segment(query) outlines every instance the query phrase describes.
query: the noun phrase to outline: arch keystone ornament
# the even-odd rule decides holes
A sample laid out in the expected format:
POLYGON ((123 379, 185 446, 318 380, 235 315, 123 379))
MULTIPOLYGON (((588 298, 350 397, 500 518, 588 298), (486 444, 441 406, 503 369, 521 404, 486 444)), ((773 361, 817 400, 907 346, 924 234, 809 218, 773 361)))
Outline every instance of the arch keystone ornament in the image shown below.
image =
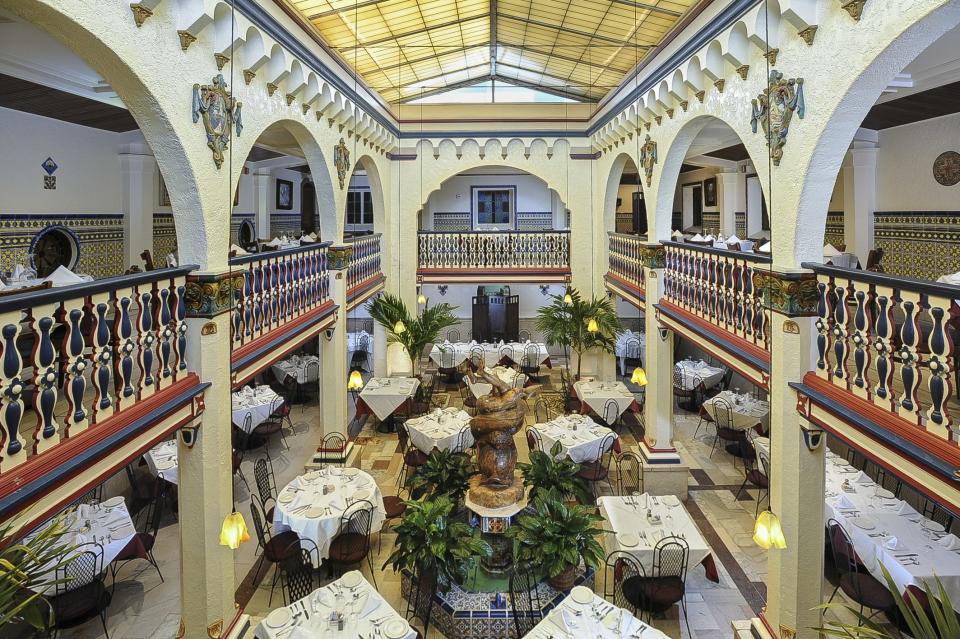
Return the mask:
POLYGON ((142 26, 146 19, 153 15, 152 10, 140 3, 132 3, 130 7, 134 17, 135 23, 138 28, 142 26))
POLYGON ((240 136, 243 127, 241 113, 242 103, 234 100, 230 94, 222 74, 213 77, 213 85, 204 85, 194 84, 192 117, 195 124, 202 115, 207 137, 207 143, 213 154, 213 158, 217 169, 221 168, 224 158, 223 153, 229 145, 232 127, 236 126, 236 136, 240 136))
POLYGON ((646 135, 645 141, 640 150, 640 162, 645 172, 647 188, 652 185, 652 175, 654 167, 658 161, 657 143, 651 139, 650 135, 646 135))
POLYGON ((757 125, 759 121, 767 140, 768 148, 774 165, 779 166, 787 139, 790 123, 795 112, 803 120, 805 109, 803 95, 803 78, 785 80, 782 73, 776 70, 770 70, 768 89, 757 96, 752 102, 751 126, 753 133, 757 133, 757 125))
POLYGON ((345 184, 347 173, 350 168, 350 152, 348 148, 345 144, 344 139, 341 137, 338 144, 334 148, 334 163, 337 170, 338 179, 341 190, 345 188, 345 184))

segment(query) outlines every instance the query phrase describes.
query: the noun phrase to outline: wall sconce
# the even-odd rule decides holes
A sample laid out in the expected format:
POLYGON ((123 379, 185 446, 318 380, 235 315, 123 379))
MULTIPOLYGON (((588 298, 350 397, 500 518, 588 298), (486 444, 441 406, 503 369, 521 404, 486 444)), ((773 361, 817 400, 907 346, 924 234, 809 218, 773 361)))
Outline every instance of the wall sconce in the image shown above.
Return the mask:
POLYGON ((241 544, 250 540, 250 536, 245 522, 243 516, 240 512, 233 511, 224 518, 219 538, 220 545, 226 546, 233 550, 238 549, 241 544))
POLYGON ((180 439, 186 447, 191 448, 194 446, 199 436, 200 424, 189 424, 183 426, 179 429, 180 439))
POLYGON ((808 450, 812 452, 817 450, 823 444, 825 437, 825 431, 809 423, 801 423, 801 430, 805 444, 808 450))
POLYGON ((778 516, 771 511, 767 510, 761 512, 756 521, 754 530, 753 541, 762 548, 767 549, 773 548, 780 549, 786 548, 786 542, 783 533, 781 523, 778 516))
POLYGON ((441 296, 445 296, 446 293, 448 289, 448 285, 444 284, 442 284, 437 287, 439 292, 441 296))
POLYGON ((541 293, 545 297, 549 295, 550 290, 550 286, 546 284, 542 284, 538 286, 541 293))
POLYGON ((668 329, 664 327, 658 327, 658 331, 661 341, 666 342, 667 339, 669 334, 669 329, 668 329))

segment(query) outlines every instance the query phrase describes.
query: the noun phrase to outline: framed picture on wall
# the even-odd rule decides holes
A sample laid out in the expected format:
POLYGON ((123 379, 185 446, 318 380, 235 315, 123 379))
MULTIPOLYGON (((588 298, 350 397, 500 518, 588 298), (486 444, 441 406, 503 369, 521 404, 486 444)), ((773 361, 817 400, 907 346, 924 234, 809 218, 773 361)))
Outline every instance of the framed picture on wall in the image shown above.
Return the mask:
POLYGON ((277 179, 276 184, 276 208, 279 210, 291 210, 293 207, 293 183, 290 181, 281 179, 277 179))
POLYGON ((169 193, 166 186, 162 175, 159 176, 159 207, 169 207, 171 206, 169 193))
POLYGON ((709 207, 713 207, 717 206, 717 180, 715 177, 704 180, 703 184, 704 190, 704 206, 709 207))

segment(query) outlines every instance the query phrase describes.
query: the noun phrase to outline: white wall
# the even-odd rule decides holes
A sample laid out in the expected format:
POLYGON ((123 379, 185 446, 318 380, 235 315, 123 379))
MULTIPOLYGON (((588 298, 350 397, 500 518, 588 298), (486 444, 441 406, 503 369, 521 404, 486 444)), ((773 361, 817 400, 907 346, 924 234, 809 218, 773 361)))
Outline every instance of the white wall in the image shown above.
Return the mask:
POLYGON ((933 163, 942 152, 960 149, 960 113, 879 131, 879 151, 877 163, 877 211, 960 211, 960 191, 957 186, 945 187, 935 181, 932 170, 933 163))
MULTIPOLYGON (((690 185, 694 183, 702 185, 703 180, 715 177, 719 171, 716 167, 705 167, 700 169, 680 174, 675 190, 673 211, 683 211, 683 227, 686 228, 693 224, 692 217, 693 210, 692 203, 687 203, 683 191, 692 188, 692 186, 684 190, 684 185, 690 185)), ((719 183, 718 186, 717 199, 718 205, 709 207, 704 205, 702 208, 703 213, 719 212, 719 183)))
MULTIPOLYGON (((554 212, 554 225, 558 226, 557 221, 562 219, 562 205, 558 207, 559 200, 541 179, 529 174, 519 172, 497 171, 492 166, 472 173, 455 176, 444 183, 441 189, 430 194, 423 221, 426 231, 433 228, 433 212, 454 212, 469 213, 472 209, 472 187, 487 187, 516 186, 515 212, 554 212)), ((415 190, 418 185, 410 185, 415 190)))
POLYGON ((122 213, 120 163, 118 155, 122 134, 76 125, 0 107, 0 214, 20 213, 122 213), (44 190, 43 182, 44 171, 40 164, 49 156, 60 166, 54 174, 57 179, 56 190, 44 190))

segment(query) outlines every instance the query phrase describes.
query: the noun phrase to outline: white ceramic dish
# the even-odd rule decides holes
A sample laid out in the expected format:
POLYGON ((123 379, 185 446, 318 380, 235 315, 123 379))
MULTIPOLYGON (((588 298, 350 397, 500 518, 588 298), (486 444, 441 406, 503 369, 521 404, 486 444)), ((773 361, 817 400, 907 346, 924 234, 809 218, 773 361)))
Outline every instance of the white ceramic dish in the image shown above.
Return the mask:
POLYGON ((291 620, 291 615, 288 609, 284 607, 285 608, 279 608, 271 612, 266 618, 264 623, 269 627, 276 629, 284 626, 291 620))
POLYGON ((622 546, 632 548, 638 546, 640 542, 639 536, 633 533, 626 533, 617 535, 618 540, 622 546))
POLYGON ((579 604, 584 605, 592 603, 594 599, 594 594, 590 589, 583 586, 576 586, 571 591, 570 596, 572 601, 579 604))
POLYGON ((395 619, 385 623, 382 627, 383 636, 387 639, 404 639, 410 632, 410 628, 406 621, 399 619, 395 619))

